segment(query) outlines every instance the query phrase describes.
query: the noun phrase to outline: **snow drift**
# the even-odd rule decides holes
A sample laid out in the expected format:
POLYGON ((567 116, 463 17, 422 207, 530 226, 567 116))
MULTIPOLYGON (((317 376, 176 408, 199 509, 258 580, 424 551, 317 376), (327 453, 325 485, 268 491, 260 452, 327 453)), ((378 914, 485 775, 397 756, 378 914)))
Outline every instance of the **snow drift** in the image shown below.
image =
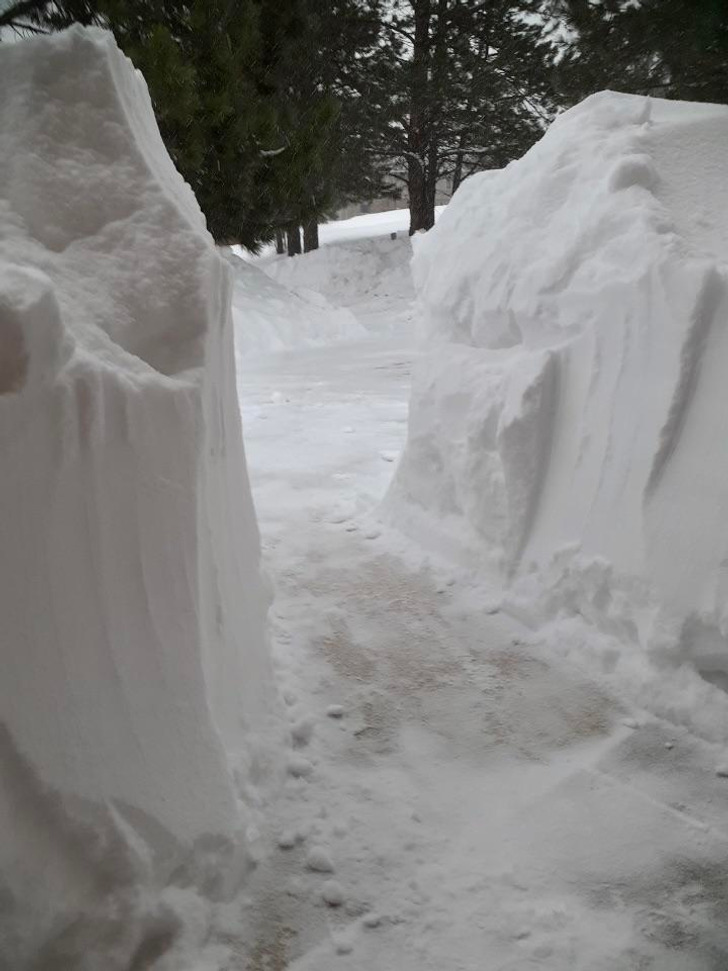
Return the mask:
POLYGON ((160 140, 144 81, 104 32, 76 29, 52 38, 2 46, 0 53, 0 396, 0 613, 2 624, 0 703, 0 966, 126 968, 149 934, 173 935, 169 926, 151 928, 153 910, 136 922, 131 887, 194 884, 207 894, 223 894, 246 868, 240 796, 253 799, 274 701, 264 633, 266 598, 258 567, 259 543, 247 478, 236 397, 228 267, 217 253, 193 194, 175 170, 160 140))
POLYGON ((388 501, 401 521, 427 521, 429 533, 458 554, 495 568, 510 590, 510 603, 540 620, 559 613, 580 614, 627 640, 693 660, 699 668, 728 670, 728 432, 728 266, 728 181, 725 177, 728 108, 601 93, 562 115, 528 154, 502 171, 473 176, 461 187, 436 226, 417 246, 412 268, 425 316, 425 339, 430 349, 413 388, 407 447, 388 501))
POLYGON ((230 252, 226 257, 233 268, 233 285, 232 306, 236 352, 241 358, 302 347, 323 345, 346 339, 357 339, 365 336, 365 332, 352 313, 344 307, 333 307, 324 296, 307 288, 288 289, 255 266, 230 252))
MULTIPOLYGON (((326 245, 315 251, 292 258, 279 259, 264 264, 265 271, 273 280, 300 293, 318 292, 335 305, 354 304, 370 297, 402 296, 409 297, 411 289, 409 264, 412 254, 410 241, 405 232, 393 240, 381 236, 326 245)), ((331 223, 332 234, 338 223, 331 223)))

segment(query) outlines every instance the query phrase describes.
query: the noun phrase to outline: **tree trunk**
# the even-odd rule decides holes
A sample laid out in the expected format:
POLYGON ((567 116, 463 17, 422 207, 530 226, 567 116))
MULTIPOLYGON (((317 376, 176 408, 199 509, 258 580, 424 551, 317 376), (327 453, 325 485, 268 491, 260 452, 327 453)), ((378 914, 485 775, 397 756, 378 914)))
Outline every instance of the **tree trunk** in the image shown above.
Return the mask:
POLYGON ((428 143, 427 118, 428 70, 430 55, 430 23, 431 11, 430 0, 412 0, 414 12, 414 44, 412 66, 412 85, 410 95, 410 111, 407 154, 410 221, 409 235, 428 228, 427 188, 425 166, 428 143))
POLYGON ((285 251, 285 245, 284 234, 282 230, 276 230, 275 236, 276 252, 278 255, 282 255, 285 251))
POLYGON ((296 224, 290 224, 286 230, 288 256, 293 256, 301 254, 302 251, 300 227, 296 224))
POLYGON ((408 180, 410 223, 409 232, 410 236, 419 231, 427 229, 427 198, 425 174, 422 162, 419 158, 408 158, 408 180))
POLYGON ((425 175, 426 189, 425 229, 431 229, 435 223, 435 205, 440 162, 439 155, 440 129, 443 99, 447 73, 447 51, 446 47, 449 19, 448 0, 436 0, 436 20, 431 29, 431 63, 429 72, 428 105, 427 156, 425 175))
POLYGON ((428 230, 434 226, 435 220, 435 203, 437 187, 438 169, 438 150, 436 133, 431 130, 430 137, 430 143, 428 147, 426 175, 426 192, 425 197, 426 207, 424 228, 428 230))
POLYGON ((314 217, 304 223, 303 230, 303 238, 304 252, 309 252, 319 248, 319 243, 318 220, 314 217))

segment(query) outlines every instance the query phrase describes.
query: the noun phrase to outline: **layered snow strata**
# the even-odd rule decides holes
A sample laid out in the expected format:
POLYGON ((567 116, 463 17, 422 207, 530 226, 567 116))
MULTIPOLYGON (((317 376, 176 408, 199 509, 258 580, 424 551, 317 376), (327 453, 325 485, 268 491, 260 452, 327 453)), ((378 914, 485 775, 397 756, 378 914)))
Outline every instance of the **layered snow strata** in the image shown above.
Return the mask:
MULTIPOLYGON (((193 194, 175 170, 160 139, 144 81, 107 33, 77 28, 54 37, 1 46, 0 65, 0 616, 2 620, 0 699, 0 953, 11 967, 22 967, 36 949, 61 941, 66 956, 84 933, 78 912, 92 918, 111 892, 139 881, 197 883, 205 893, 223 893, 245 868, 243 795, 263 757, 274 703, 264 630, 266 595, 259 570, 259 541, 248 483, 236 400, 229 268, 217 253, 193 194)), ((123 947, 134 949, 134 923, 117 907, 123 947)), ((113 968, 111 934, 107 932, 103 966, 113 968)), ((81 947, 93 967, 92 945, 81 947)))
POLYGON ((569 597, 550 606, 605 616, 614 610, 615 583, 599 583, 599 603, 594 603, 593 563, 600 563, 600 575, 632 578, 630 590, 658 609, 633 621, 641 644, 651 643, 669 629, 681 652, 699 662, 706 649, 728 672, 728 416, 726 384, 728 369, 728 182, 725 178, 728 108, 661 101, 604 92, 561 115, 531 152, 502 171, 475 175, 462 186, 434 229, 418 242, 412 267, 425 317, 425 337, 429 350, 412 393, 408 444, 388 501, 401 521, 427 522, 431 534, 474 561, 490 560, 508 585, 548 569, 549 584, 554 580, 553 561, 569 572, 569 597), (583 570, 582 603, 575 577, 583 570))

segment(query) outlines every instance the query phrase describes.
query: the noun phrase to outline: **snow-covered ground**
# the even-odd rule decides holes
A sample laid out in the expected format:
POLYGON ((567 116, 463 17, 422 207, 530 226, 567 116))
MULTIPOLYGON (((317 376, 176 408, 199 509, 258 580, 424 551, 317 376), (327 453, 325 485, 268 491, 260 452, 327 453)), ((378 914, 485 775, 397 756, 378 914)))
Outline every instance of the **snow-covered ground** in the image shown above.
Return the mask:
MULTIPOLYGON (((274 657, 291 725, 288 782, 259 834, 260 863, 243 899, 216 909, 202 967, 238 969, 372 969, 492 971, 717 971, 728 966, 728 782, 715 774, 716 751, 689 733, 629 707, 605 682, 529 644, 530 634, 502 612, 481 574, 452 566, 381 520, 378 511, 405 439, 411 369, 419 357, 412 326, 412 293, 405 277, 399 291, 376 294, 382 272, 337 289, 350 261, 346 245, 326 256, 327 280, 316 255, 291 262, 333 300, 336 293, 372 332, 368 339, 250 359, 242 365, 239 386, 249 467, 267 568, 276 585, 272 622, 274 657)), ((386 261, 387 240, 366 243, 386 261)))

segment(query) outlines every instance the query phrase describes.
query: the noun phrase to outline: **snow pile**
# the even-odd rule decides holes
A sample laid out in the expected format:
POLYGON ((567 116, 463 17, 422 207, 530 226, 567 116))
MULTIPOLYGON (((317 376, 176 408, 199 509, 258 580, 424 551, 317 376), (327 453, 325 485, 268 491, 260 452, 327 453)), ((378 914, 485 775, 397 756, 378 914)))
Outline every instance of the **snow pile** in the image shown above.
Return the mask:
POLYGON ((293 258, 281 258, 264 265, 265 271, 273 280, 300 293, 317 292, 336 305, 355 303, 364 298, 407 297, 412 289, 409 265, 412 253, 410 239, 405 233, 393 240, 387 237, 369 238, 323 246, 318 250, 293 258))
POLYGON ((246 869, 248 856, 240 834, 249 818, 239 799, 255 799, 274 700, 264 632, 266 595, 258 568, 259 547, 235 398, 229 270, 216 251, 192 193, 174 169, 158 134, 145 84, 105 32, 77 29, 50 38, 3 46, 0 52, 0 354, 0 614, 2 621, 0 715, 0 966, 140 968, 175 935, 174 923, 150 910, 138 921, 140 886, 148 893, 169 882, 223 895, 246 869))
POLYGON ((229 252, 228 259, 234 270, 234 282, 232 304, 236 351, 244 357, 259 353, 267 353, 300 347, 322 345, 340 340, 361 338, 366 333, 352 313, 344 307, 333 307, 324 296, 306 288, 291 290, 278 283, 256 267, 229 252))
MULTIPOLYGON (((728 672, 728 417, 725 376, 728 371, 728 184, 724 173, 728 108, 675 103, 603 92, 564 114, 524 158, 503 170, 472 177, 460 189, 433 231, 418 242, 412 269, 424 311, 429 352, 412 391, 408 444, 388 501, 398 516, 422 533, 423 524, 440 547, 496 569, 509 591, 508 602, 533 624, 555 617, 585 617, 612 638, 601 656, 605 668, 614 668, 625 644, 637 644, 695 665, 713 682, 728 672)), ((693 681, 692 711, 706 699, 693 681)))

